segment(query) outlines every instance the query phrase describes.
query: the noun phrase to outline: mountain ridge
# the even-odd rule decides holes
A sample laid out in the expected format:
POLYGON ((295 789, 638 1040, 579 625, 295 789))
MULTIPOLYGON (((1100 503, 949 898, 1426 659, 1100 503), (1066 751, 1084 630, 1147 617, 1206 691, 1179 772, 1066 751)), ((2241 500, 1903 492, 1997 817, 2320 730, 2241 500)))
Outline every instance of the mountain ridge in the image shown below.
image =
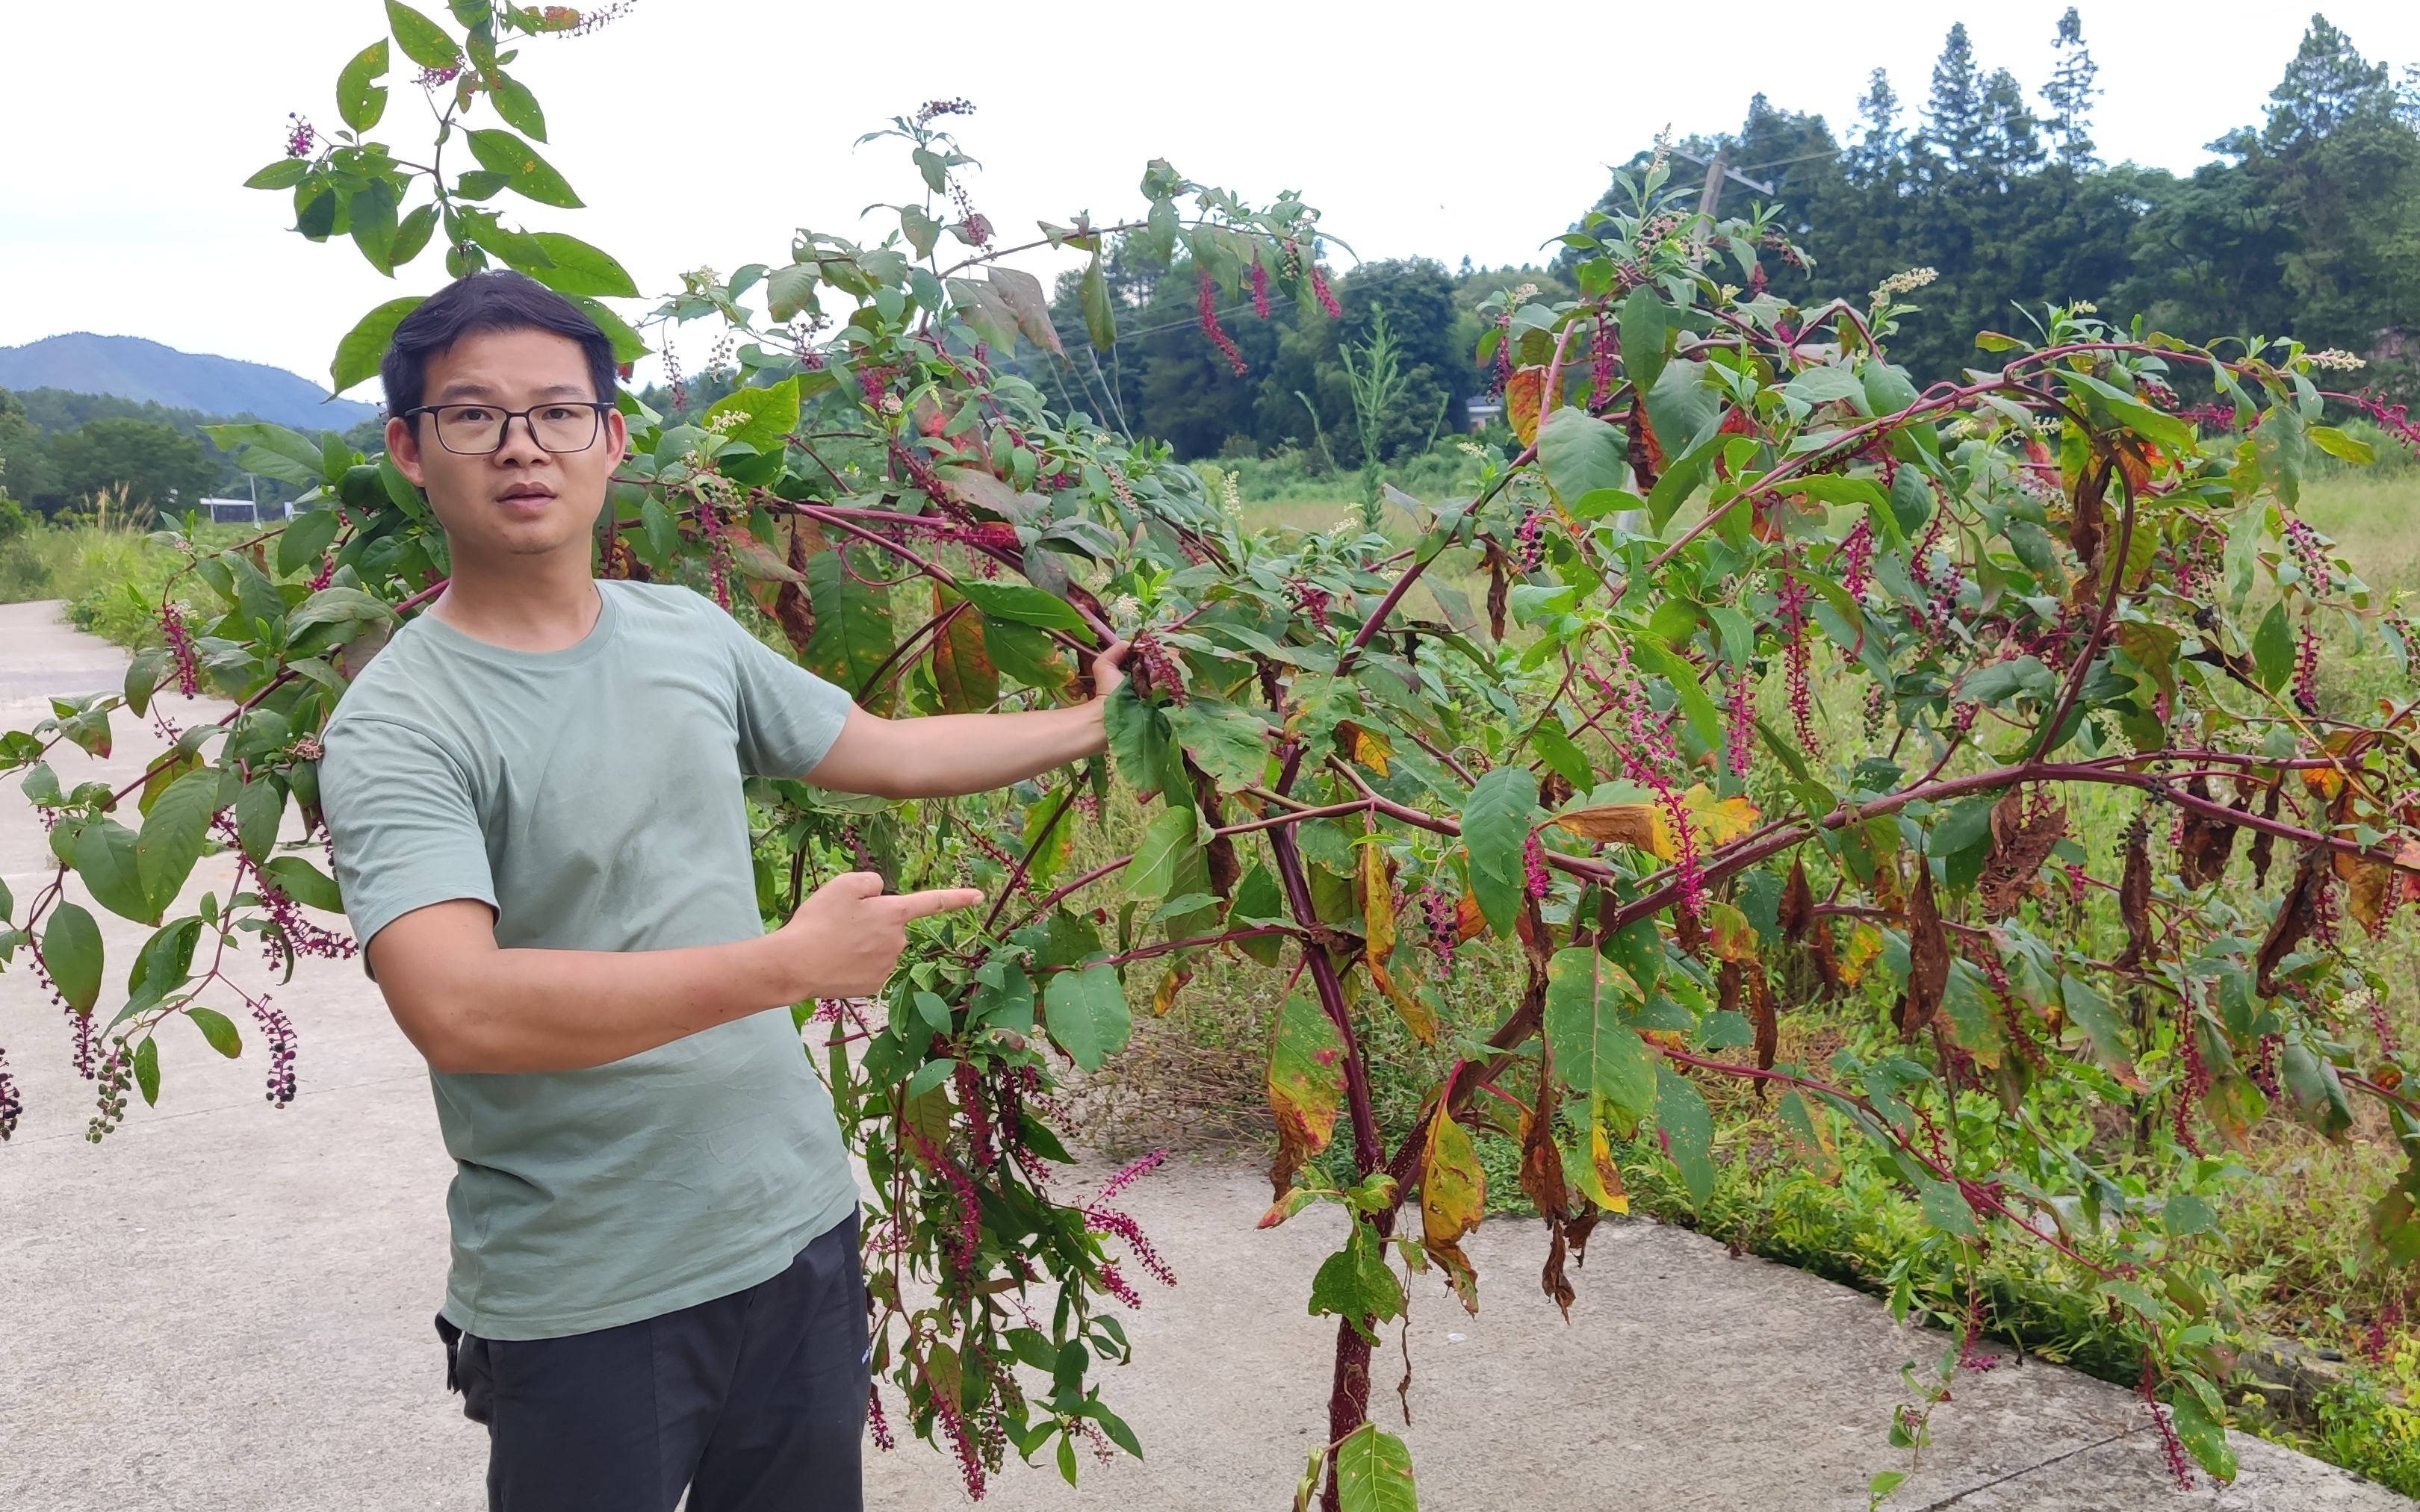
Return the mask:
POLYGON ((328 396, 323 387, 279 367, 210 354, 186 352, 146 338, 74 331, 0 349, 0 389, 49 388, 104 394, 216 415, 247 413, 298 429, 341 431, 378 412, 375 406, 328 396))

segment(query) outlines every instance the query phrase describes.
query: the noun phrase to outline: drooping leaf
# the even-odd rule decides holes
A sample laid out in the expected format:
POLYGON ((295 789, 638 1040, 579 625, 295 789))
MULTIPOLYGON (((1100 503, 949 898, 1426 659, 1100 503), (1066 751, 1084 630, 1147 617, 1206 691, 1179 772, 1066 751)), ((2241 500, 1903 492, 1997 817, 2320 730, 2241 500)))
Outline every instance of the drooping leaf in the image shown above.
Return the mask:
POLYGON ((1550 961, 1544 1026, 1557 1075, 1575 1092, 1603 1101, 1618 1113, 1625 1126, 1651 1112, 1655 1085, 1652 1058, 1630 1023, 1627 1010, 1640 1000, 1637 985, 1627 972, 1592 948, 1575 947, 1557 951, 1550 961))
POLYGON ((1468 1312, 1477 1313, 1476 1272, 1461 1248, 1461 1239, 1477 1227, 1484 1212, 1485 1180, 1470 1134, 1440 1105, 1434 1109, 1420 1176, 1423 1248, 1443 1268, 1468 1312))
POLYGON ((1295 1171, 1327 1149, 1343 1095, 1343 1045, 1335 1025, 1309 994, 1296 992, 1285 998, 1273 1026, 1270 1053, 1264 1078, 1278 1136, 1278 1151, 1270 1172, 1274 1196, 1282 1197, 1291 1186, 1295 1171))
POLYGON ((1470 885, 1491 927, 1501 936, 1511 936, 1522 899, 1525 877, 1523 856, 1536 809, 1536 778, 1525 767, 1509 763, 1484 773, 1474 785, 1461 814, 1462 838, 1470 861, 1470 885))
MULTIPOLYGON (((1000 700, 1000 676, 988 655, 981 616, 970 609, 955 613, 932 643, 931 665, 935 687, 944 713, 990 712, 1000 700)), ((933 590, 936 613, 945 613, 955 600, 936 583, 933 590)))
POLYGON ((209 823, 218 810, 223 773, 205 767, 179 777, 160 797, 147 817, 134 845, 138 878, 155 911, 163 910, 175 898, 201 855, 209 823))
POLYGON ((466 132, 471 151, 484 169, 503 177, 506 186, 533 201, 563 208, 581 208, 582 202, 559 172, 519 134, 503 129, 471 130, 466 132))
POLYGON ((1097 964, 1052 975, 1045 995, 1045 1019, 1051 1038, 1083 1071, 1097 1071, 1109 1056, 1125 1047, 1131 1033, 1131 1020, 1124 990, 1113 967, 1097 964))
POLYGON ((1656 1088, 1655 1119, 1666 1153, 1681 1175, 1693 1203, 1701 1209, 1711 1199, 1714 1177, 1711 1151, 1712 1121, 1703 1098, 1686 1077, 1668 1064, 1655 1067, 1656 1088))
POLYGON ((1414 1037, 1424 1043, 1435 1043, 1439 1031, 1435 1015, 1389 964, 1398 942, 1397 919, 1388 858, 1383 846, 1366 843, 1358 847, 1357 897, 1365 930, 1365 961, 1374 984, 1394 1007, 1414 1037))
POLYGON ((103 942, 91 913, 72 903, 61 901, 54 910, 41 938, 41 961, 61 998, 77 1013, 90 1014, 97 1003, 103 967, 103 942))
POLYGON ((397 324, 425 300, 425 296, 406 296, 381 303, 364 316, 339 342, 331 367, 331 391, 339 394, 376 375, 397 324))

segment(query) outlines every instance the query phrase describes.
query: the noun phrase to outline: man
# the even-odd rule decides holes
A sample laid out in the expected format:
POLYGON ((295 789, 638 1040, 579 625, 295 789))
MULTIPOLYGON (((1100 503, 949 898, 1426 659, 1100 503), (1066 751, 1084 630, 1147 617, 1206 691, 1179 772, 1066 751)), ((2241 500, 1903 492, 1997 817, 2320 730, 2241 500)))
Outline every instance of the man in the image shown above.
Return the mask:
MULTIPOLYGON (((325 731, 322 795, 348 912, 394 1016, 428 1062, 443 1138, 458 1167, 448 1196, 453 1262, 439 1324, 469 1416, 490 1428, 489 1504, 498 1512, 670 1512, 686 1489, 691 1510, 860 1508, 860 1446, 869 1388, 855 1189, 831 1107, 784 1010, 790 1003, 876 992, 894 966, 910 919, 981 901, 967 888, 885 897, 870 872, 836 876, 768 934, 756 909, 741 779, 749 772, 894 798, 962 795, 998 787, 1102 750, 1098 707, 886 721, 766 647, 710 601, 684 589, 593 579, 594 530, 627 440, 609 342, 570 302, 520 275, 495 271, 460 279, 407 316, 382 363, 389 455, 427 495, 451 552, 447 589, 361 673, 325 731)), ((1093 666, 1102 696, 1120 680, 1118 644, 1093 666)))

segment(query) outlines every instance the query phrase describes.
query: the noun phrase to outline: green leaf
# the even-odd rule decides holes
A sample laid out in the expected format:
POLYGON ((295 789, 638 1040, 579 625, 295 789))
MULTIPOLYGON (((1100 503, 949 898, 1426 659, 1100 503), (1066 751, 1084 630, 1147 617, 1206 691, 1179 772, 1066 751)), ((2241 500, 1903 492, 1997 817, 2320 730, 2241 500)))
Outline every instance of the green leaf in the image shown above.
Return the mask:
POLYGON ((212 1049, 227 1058, 238 1058, 241 1053, 240 1038, 235 1025, 223 1014, 205 1007, 190 1006, 184 1010, 185 1016, 192 1021, 212 1049))
POLYGON ((1636 393, 1643 394, 1653 388, 1665 365, 1668 328, 1667 304, 1653 285, 1643 285, 1632 290, 1621 306, 1619 327, 1620 347, 1623 365, 1636 393))
POLYGON ((1540 424, 1536 438, 1539 464, 1556 499, 1568 502, 1598 489, 1620 490, 1629 487, 1631 480, 1625 440, 1614 426, 1574 407, 1562 406, 1550 411, 1540 424))
POLYGON ((401 50, 410 60, 426 68, 442 69, 458 66, 460 61, 459 50, 451 36, 426 15, 395 0, 387 0, 386 10, 392 31, 401 50))
POLYGON ((926 1062, 917 1070, 907 1084, 906 1096, 910 1103, 921 1097, 953 1075, 958 1063, 954 1057, 943 1057, 926 1062))
POLYGON ((545 231, 527 234, 550 258, 551 266, 526 270, 538 283, 566 295, 631 298, 639 294, 633 279, 618 261, 603 251, 577 238, 563 233, 545 231))
POLYGON ((744 417, 740 423, 723 434, 726 440, 743 442, 762 453, 779 455, 784 445, 784 436, 798 426, 799 410, 799 387, 795 376, 767 387, 743 387, 716 401, 706 413, 706 422, 730 413, 744 417))
POLYGON ((307 488, 331 481, 324 475, 322 448, 314 440, 284 426, 262 422, 247 422, 196 427, 223 451, 237 452, 237 461, 248 471, 307 488))
POLYGON ((343 913, 344 905, 337 884, 309 861, 299 856, 281 856, 267 861, 260 869, 266 880, 289 898, 302 904, 332 913, 343 913))
POLYGON ((2376 459, 2376 451, 2370 444, 2332 426, 2311 426, 2306 432, 2306 439, 2323 452, 2341 460, 2362 466, 2373 465, 2376 459))
POLYGON ((1373 1235, 1367 1224, 1357 1221, 1350 1224, 1344 1247, 1326 1257, 1314 1275, 1308 1309, 1312 1316, 1334 1316, 1349 1321, 1365 1338, 1375 1337, 1369 1324, 1389 1320, 1401 1315, 1404 1302, 1403 1288, 1386 1258, 1384 1243, 1373 1235))
POLYGON ((1720 415, 1717 400, 1702 380, 1706 364, 1686 360, 1668 361, 1646 395, 1649 419, 1656 437, 1668 456, 1684 454, 1702 443, 1710 443, 1720 415))
POLYGON ((1636 999, 1637 989, 1629 978, 1599 952, 1586 946, 1559 949, 1550 961, 1544 1026, 1557 1075, 1573 1090, 1610 1105, 1628 1122, 1646 1116, 1657 1101, 1657 1077, 1650 1054, 1630 1023, 1624 1007, 1636 999))
POLYGON ((1085 1072, 1097 1071, 1109 1055, 1124 1047, 1131 1034, 1131 1020, 1123 987, 1113 967, 1095 964, 1080 970, 1061 972, 1051 978, 1045 997, 1045 1018, 1051 1038, 1085 1072))
POLYGON ((434 202, 418 207, 405 216, 399 224, 388 251, 389 269, 405 266, 418 256, 427 244, 437 224, 439 215, 438 206, 434 202))
POLYGON ((1417 1498, 1408 1448, 1401 1439, 1379 1430, 1374 1424, 1366 1422, 1337 1445, 1333 1453, 1333 1471, 1342 1512, 1417 1512, 1417 1498))
POLYGON ((2087 408, 2105 412, 2128 429, 2168 449, 2191 457, 2197 450, 2197 440, 2193 428, 2184 422, 2149 407, 2114 385, 2086 374, 2062 367, 2055 370, 2055 376, 2072 391, 2086 396, 2087 408))
POLYGON ((2060 1000, 2068 1021, 2084 1030, 2098 1058, 2110 1070, 2132 1074, 2131 1054, 2126 1041, 2123 1025, 2108 1000, 2094 985, 2080 976, 2067 975, 2060 977, 2060 1000))
POLYGON ((78 904, 63 901, 55 906, 42 938, 40 953, 42 963, 59 995, 75 1012, 89 1014, 97 1002, 102 974, 104 951, 101 937, 92 915, 78 904))
POLYGON ((473 155, 486 170, 504 176, 508 187, 535 202, 564 208, 581 208, 583 204, 562 176, 523 139, 508 130, 470 130, 467 134, 473 155))
POLYGON ((616 363, 631 363, 648 354, 650 349, 643 336, 617 314, 595 298, 583 295, 569 295, 571 300, 611 341, 616 363))
POLYGON ((1703 687, 1693 665, 1649 636, 1630 641, 1630 654, 1646 669, 1664 678, 1671 687, 1692 733, 1709 749, 1720 749, 1724 735, 1724 717, 1703 687))
POLYGON ((2237 1458, 2228 1444, 2224 1426, 2212 1418, 2197 1398, 2190 1394, 2181 1394, 2170 1407, 2171 1424, 2180 1440, 2200 1467, 2222 1482, 2233 1482, 2238 1471, 2237 1458))
POLYGON ((138 880, 157 913, 173 902, 201 855, 209 823, 218 809, 223 773, 206 766, 178 778, 158 799, 147 817, 134 845, 138 880))
POLYGON ((2272 605, 2255 631, 2252 646, 2257 675, 2263 686, 2273 692, 2284 687, 2292 675, 2296 658, 2295 643, 2283 603, 2272 605))
POLYGON ((1079 299, 1089 340, 1098 349, 1108 351, 1114 347, 1117 339, 1113 302, 1106 283, 1102 255, 1097 245, 1078 286, 1079 299))
POLYGON ((284 811, 285 796, 274 780, 263 776, 244 784, 233 805, 239 843, 243 853, 256 864, 268 858, 273 847, 284 811))
POLYGON ((309 160, 297 158, 281 158, 261 168, 243 181, 243 187, 263 190, 280 190, 291 188, 307 177, 310 171, 309 160))
POLYGON ((331 368, 331 391, 339 394, 374 376, 400 321, 422 302, 425 297, 414 295, 385 301, 369 312, 340 340, 331 368))
POLYGON ((1854 368, 1837 365, 1820 365, 1807 369, 1782 386, 1782 392, 1792 398, 1811 405, 1847 400, 1862 400, 1865 396, 1864 384, 1854 368))
POLYGON ((374 82, 386 74, 390 65, 387 40, 382 38, 357 54, 339 74, 335 91, 339 116, 349 129, 362 133, 375 127, 384 113, 388 91, 374 82))
POLYGON ((1507 764, 1483 774, 1474 785, 1461 814, 1462 838, 1470 861, 1470 884, 1483 914, 1498 936, 1511 936, 1522 899, 1525 878, 1523 855, 1537 808, 1537 786, 1534 775, 1519 764, 1507 764))
POLYGON ((160 1085, 159 1054, 155 1038, 147 1035, 134 1046, 132 1058, 135 1082, 147 1106, 156 1106, 160 1085))
POLYGON ((1176 884, 1186 859, 1198 850, 1196 814, 1190 802, 1169 803, 1145 827, 1134 853, 1128 882, 1129 894, 1146 900, 1163 899, 1176 884))
POLYGON ((304 510, 286 526, 279 537, 277 559, 278 571, 282 577, 297 574, 313 565, 329 546, 342 525, 342 517, 333 508, 304 510))
POLYGON ((542 111, 534 94, 523 85, 495 68, 486 72, 491 100, 499 115, 507 124, 525 136, 540 142, 547 141, 547 131, 542 111))
MULTIPOLYGON (((807 586, 816 619, 801 663, 870 707, 890 702, 887 691, 867 689, 870 682, 895 647, 888 594, 868 587, 842 567, 843 548, 814 554, 806 567, 807 586)), ((866 578, 875 576, 861 560, 854 563, 866 578)))
POLYGON ((95 901, 114 913, 139 922, 157 924, 161 912, 143 884, 136 856, 136 836, 125 826, 107 819, 63 821, 52 837, 54 851, 64 837, 68 843, 64 854, 95 901))
POLYGON ((166 648, 148 647, 137 653, 130 661, 122 690, 126 706, 138 717, 147 715, 150 699, 168 671, 171 662, 166 648))
POLYGON ((1079 613, 1066 601, 1039 588, 970 579, 960 582, 957 590, 987 616, 1066 631, 1082 637, 1092 633, 1079 613))
POLYGON ((1141 701, 1130 682, 1124 682, 1109 699, 1104 714, 1108 744, 1119 776, 1140 794, 1148 795, 1158 791, 1166 764, 1170 724, 1160 710, 1141 701))
MULTIPOLYGON (((1250 920, 1282 920, 1285 913, 1278 883, 1265 866, 1256 860, 1237 885, 1230 908, 1230 921, 1238 925, 1250 920)), ((1273 968, 1280 957, 1284 942, 1280 935, 1263 935, 1234 942, 1235 947, 1260 964, 1273 968)))
POLYGON ((1181 705, 1172 705, 1165 711, 1176 740, 1200 767, 1228 791, 1262 782, 1270 755, 1265 734, 1269 727, 1255 714, 1240 706, 1208 695, 1196 695, 1181 705))
POLYGON ((1669 1065, 1658 1063, 1655 1068, 1656 1092, 1655 1122, 1665 1137, 1666 1152, 1681 1175, 1694 1205, 1702 1209, 1712 1196, 1714 1176, 1711 1151, 1712 1127, 1709 1112, 1701 1095, 1691 1083, 1669 1065))

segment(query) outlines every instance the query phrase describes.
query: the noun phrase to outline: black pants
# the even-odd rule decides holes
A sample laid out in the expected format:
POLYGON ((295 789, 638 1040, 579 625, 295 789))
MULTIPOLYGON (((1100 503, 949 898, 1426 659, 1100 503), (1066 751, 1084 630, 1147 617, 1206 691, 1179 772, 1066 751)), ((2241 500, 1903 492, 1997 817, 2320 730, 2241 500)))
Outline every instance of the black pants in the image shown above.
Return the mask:
POLYGON ((488 1425, 492 1441, 488 1483, 490 1512, 672 1512, 687 1489, 690 1512, 861 1512, 861 1447, 869 1396, 867 1316, 855 1215, 813 1242, 784 1273, 746 1290, 646 1320, 580 1335, 530 1341, 483 1340, 438 1319, 468 1418, 488 1425))

